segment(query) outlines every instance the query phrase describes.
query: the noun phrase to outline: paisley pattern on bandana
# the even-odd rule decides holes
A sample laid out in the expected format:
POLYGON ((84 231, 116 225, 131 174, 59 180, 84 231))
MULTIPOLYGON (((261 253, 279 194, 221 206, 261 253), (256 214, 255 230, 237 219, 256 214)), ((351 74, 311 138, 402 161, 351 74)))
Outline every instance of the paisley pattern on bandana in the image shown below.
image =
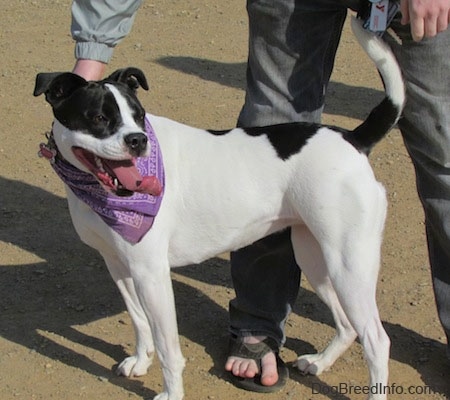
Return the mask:
MULTIPOLYGON (((55 161, 51 164, 58 175, 77 197, 84 202, 103 219, 103 221, 130 243, 138 243, 151 227, 161 205, 163 194, 156 196, 135 192, 131 197, 124 197, 116 196, 104 190, 100 184, 94 176, 78 169, 60 157, 55 157, 55 161)), ((141 176, 156 176, 164 189, 164 171, 161 151, 156 137, 150 123, 146 117, 145 128, 151 147, 151 155, 146 158, 137 158, 136 166, 141 176)))

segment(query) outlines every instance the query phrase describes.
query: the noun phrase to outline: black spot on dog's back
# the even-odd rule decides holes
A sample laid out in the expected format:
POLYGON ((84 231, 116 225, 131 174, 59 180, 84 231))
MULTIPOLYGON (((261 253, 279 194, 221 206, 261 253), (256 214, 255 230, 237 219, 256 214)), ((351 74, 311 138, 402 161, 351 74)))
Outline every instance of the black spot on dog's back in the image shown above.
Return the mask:
MULTIPOLYGON (((308 140, 317 132, 321 125, 317 124, 297 122, 290 123, 267 126, 268 127, 257 127, 241 128, 247 135, 255 137, 263 135, 267 136, 271 144, 279 157, 283 160, 287 160, 293 155, 299 153, 308 140)), ((210 131, 210 133, 216 135, 223 135, 228 134, 232 130, 218 131, 210 131)))

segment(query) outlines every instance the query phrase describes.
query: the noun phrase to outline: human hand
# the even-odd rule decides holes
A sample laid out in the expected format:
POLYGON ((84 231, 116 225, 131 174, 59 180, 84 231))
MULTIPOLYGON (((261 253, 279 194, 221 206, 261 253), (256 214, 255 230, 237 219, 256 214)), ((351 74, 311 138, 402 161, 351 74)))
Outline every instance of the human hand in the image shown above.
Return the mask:
POLYGON ((445 31, 448 27, 450 19, 450 0, 401 0, 401 8, 402 18, 401 22, 405 25, 410 23, 412 36, 415 41, 419 41, 426 37, 431 37, 435 36, 440 32, 445 31))
POLYGON ((82 59, 78 59, 74 67, 73 72, 74 73, 82 77, 87 80, 98 80, 102 79, 106 69, 106 64, 99 61, 94 60, 82 59))

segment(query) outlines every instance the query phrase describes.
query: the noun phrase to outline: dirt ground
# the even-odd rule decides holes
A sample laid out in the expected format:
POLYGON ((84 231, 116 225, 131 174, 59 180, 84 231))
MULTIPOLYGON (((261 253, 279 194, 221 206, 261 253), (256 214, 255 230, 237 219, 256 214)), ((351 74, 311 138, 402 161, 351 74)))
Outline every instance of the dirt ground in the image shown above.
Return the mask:
MULTIPOLYGON (((132 326, 122 300, 98 254, 80 243, 71 225, 62 184, 45 161, 37 157, 38 146, 52 122, 51 111, 42 98, 32 97, 35 74, 44 71, 67 71, 73 67, 73 43, 69 33, 70 19, 69 0, 16 0, 12 2, 2 1, 0 40, 0 136, 0 399, 150 399, 163 388, 157 360, 147 376, 132 380, 114 376, 113 367, 134 349, 132 326)), ((244 97, 247 26, 244 0, 219 1, 215 0, 162 0, 155 2, 147 1, 140 11, 132 33, 117 49, 108 71, 131 65, 143 68, 152 89, 139 95, 148 110, 196 126, 214 129, 228 128, 234 125, 244 97)), ((389 382, 404 392, 390 397, 404 399, 446 399, 450 392, 449 367, 445 360, 444 335, 438 320, 433 299, 424 235, 423 214, 416 194, 413 170, 398 131, 394 130, 373 152, 371 160, 377 176, 387 187, 389 207, 378 296, 381 316, 392 343, 389 382), (406 394, 410 387, 419 394, 406 394)), ((366 385, 367 371, 359 344, 355 343, 330 371, 319 377, 303 376, 293 370, 285 389, 279 394, 261 395, 240 391, 230 384, 223 368, 227 350, 228 302, 234 296, 226 256, 213 259, 198 266, 182 268, 173 272, 182 349, 187 361, 185 380, 186 399, 213 399, 230 400, 239 396, 246 399, 363 399, 362 394, 335 393, 334 385, 366 385)), ((346 26, 329 91, 324 121, 346 127, 355 127, 383 95, 376 72, 360 50, 346 26)), ((287 342, 281 356, 288 361, 294 361, 295 355, 322 349, 333 334, 331 315, 303 281, 302 288, 294 311, 287 324, 287 342)))

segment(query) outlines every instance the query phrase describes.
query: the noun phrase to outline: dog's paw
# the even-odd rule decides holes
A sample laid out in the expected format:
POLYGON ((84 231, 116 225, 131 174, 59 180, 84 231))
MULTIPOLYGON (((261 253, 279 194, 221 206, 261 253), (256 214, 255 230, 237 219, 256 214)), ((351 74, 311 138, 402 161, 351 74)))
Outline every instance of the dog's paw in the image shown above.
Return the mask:
POLYGON ((301 356, 294 362, 293 366, 297 368, 303 374, 308 374, 318 376, 330 367, 326 364, 322 353, 318 353, 316 354, 309 354, 301 356))
POLYGON ((169 400, 169 397, 167 392, 162 392, 164 393, 161 393, 154 397, 153 400, 169 400))
POLYGON ((125 358, 119 365, 116 370, 116 375, 122 375, 128 377, 136 377, 141 376, 146 374, 148 369, 152 363, 152 357, 139 357, 136 355, 125 358))
POLYGON ((168 396, 170 395, 166 392, 164 392, 157 395, 157 396, 152 399, 155 400, 182 400, 184 396, 183 395, 179 396, 168 396))

